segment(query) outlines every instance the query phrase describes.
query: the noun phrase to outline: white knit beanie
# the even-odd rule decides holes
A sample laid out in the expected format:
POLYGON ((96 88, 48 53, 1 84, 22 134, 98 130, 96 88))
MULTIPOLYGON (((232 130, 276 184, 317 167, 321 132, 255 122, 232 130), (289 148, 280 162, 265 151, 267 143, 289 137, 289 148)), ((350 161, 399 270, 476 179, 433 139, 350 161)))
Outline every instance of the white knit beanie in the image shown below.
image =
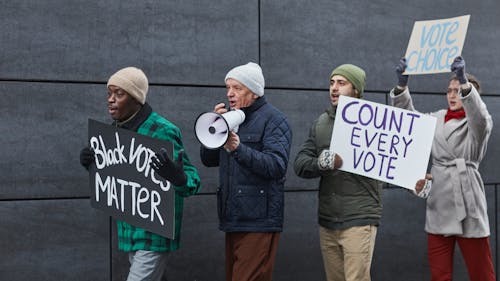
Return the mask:
POLYGON ((146 76, 142 70, 138 68, 134 67, 127 67, 118 71, 110 77, 107 83, 107 88, 111 85, 117 86, 124 90, 142 104, 145 104, 146 96, 148 92, 148 80, 146 76))
POLYGON ((225 81, 230 78, 234 79, 238 81, 244 85, 251 91, 255 94, 261 97, 264 95, 265 82, 261 67, 257 64, 250 61, 249 63, 235 67, 228 72, 225 78, 225 81))

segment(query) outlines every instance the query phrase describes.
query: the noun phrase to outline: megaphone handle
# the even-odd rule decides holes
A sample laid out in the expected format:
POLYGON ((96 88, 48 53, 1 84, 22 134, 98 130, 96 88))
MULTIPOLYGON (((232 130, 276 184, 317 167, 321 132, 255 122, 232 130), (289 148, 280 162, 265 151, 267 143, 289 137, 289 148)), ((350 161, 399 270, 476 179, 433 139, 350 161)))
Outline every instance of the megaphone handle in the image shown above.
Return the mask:
POLYGON ((227 110, 225 103, 223 102, 219 102, 221 103, 216 104, 214 108, 214 112, 218 114, 222 114, 228 112, 229 110, 228 108, 227 110))

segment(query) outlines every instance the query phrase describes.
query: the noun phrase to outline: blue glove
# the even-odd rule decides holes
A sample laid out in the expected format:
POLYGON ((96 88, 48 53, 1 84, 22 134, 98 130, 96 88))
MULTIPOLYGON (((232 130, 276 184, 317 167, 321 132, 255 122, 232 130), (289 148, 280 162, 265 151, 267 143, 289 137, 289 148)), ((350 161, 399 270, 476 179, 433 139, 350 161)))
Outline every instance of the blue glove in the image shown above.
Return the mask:
POLYGON ((397 85, 403 88, 407 86, 409 78, 409 76, 407 75, 403 75, 403 72, 406 70, 407 66, 406 60, 405 58, 401 58, 399 62, 396 66, 396 71, 398 79, 398 81, 397 85))
POLYGON ((461 84, 466 84, 468 81, 465 70, 465 61, 461 56, 457 56, 451 65, 451 71, 455 73, 456 76, 460 83, 461 84))

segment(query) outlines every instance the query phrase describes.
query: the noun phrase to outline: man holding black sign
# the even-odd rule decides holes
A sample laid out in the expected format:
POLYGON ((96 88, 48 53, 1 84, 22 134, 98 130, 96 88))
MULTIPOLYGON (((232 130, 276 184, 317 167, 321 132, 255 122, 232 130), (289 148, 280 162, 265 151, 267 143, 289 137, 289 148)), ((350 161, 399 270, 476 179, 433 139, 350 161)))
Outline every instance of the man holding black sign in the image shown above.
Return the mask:
POLYGON ((325 270, 328 281, 371 281, 370 270, 376 234, 382 212, 381 185, 377 180, 351 173, 338 170, 342 165, 342 159, 330 147, 337 106, 341 95, 357 98, 362 98, 365 85, 365 71, 353 64, 343 64, 333 70, 330 76, 330 107, 313 122, 308 138, 304 143, 296 157, 294 164, 295 173, 299 176, 305 178, 313 178, 320 177, 319 190, 319 205, 318 216, 320 241, 325 270))
MULTIPOLYGON (((128 67, 120 70, 110 77, 107 84, 108 94, 107 102, 109 115, 114 119, 113 125, 145 135, 172 143, 174 147, 173 152, 175 161, 171 160, 163 148, 152 161, 152 167, 157 174, 170 182, 175 190, 175 230, 174 239, 169 239, 123 221, 117 221, 118 241, 118 249, 129 253, 130 269, 127 281, 144 280, 161 280, 166 264, 166 258, 169 252, 176 251, 179 247, 183 202, 183 198, 195 194, 200 189, 200 180, 196 169, 191 163, 184 151, 180 130, 173 124, 154 111, 146 101, 146 96, 148 92, 148 80, 142 70, 134 67, 128 67)), ((80 159, 81 164, 87 168, 96 161, 94 151, 87 147, 81 150, 80 159)))

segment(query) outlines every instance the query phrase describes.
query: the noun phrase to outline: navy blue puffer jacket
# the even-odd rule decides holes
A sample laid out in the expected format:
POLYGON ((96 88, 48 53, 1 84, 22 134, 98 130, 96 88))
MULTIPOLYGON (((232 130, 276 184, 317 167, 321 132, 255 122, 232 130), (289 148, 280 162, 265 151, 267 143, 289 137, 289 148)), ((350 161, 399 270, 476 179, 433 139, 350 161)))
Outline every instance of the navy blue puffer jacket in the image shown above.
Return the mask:
POLYGON ((240 144, 236 150, 231 153, 226 152, 223 148, 215 150, 208 150, 202 146, 200 153, 203 164, 209 167, 219 166, 219 187, 217 191, 217 204, 219 219, 219 229, 225 232, 277 232, 282 231, 284 207, 284 185, 292 137, 292 132, 285 115, 261 97, 256 100, 250 107, 242 108, 246 116, 245 121, 240 125, 237 133, 240 139, 240 144))

